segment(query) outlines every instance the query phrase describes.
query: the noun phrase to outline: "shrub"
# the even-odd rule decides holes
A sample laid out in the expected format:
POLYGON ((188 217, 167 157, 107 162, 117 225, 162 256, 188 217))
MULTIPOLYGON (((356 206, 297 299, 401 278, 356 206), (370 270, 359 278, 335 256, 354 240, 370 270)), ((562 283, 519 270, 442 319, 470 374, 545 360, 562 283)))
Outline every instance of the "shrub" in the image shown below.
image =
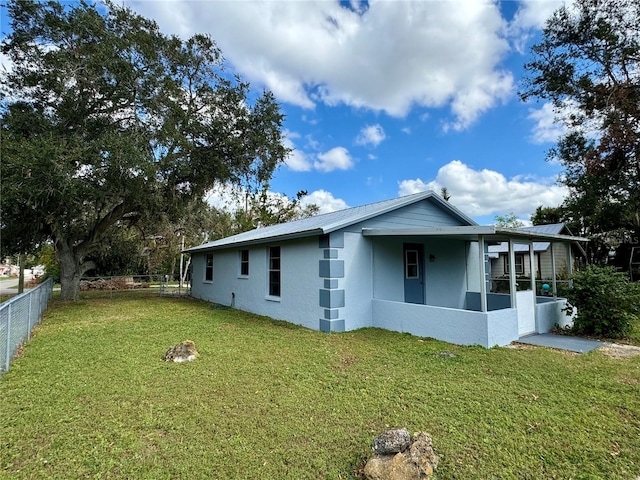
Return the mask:
POLYGON ((614 338, 623 336, 629 333, 633 322, 639 312, 640 298, 640 289, 638 284, 630 283, 624 273, 617 272, 614 267, 603 267, 589 264, 585 269, 572 276, 573 286, 567 293, 568 304, 566 308, 570 311, 573 307, 577 307, 577 314, 574 320, 573 332, 581 334, 594 335, 614 338))

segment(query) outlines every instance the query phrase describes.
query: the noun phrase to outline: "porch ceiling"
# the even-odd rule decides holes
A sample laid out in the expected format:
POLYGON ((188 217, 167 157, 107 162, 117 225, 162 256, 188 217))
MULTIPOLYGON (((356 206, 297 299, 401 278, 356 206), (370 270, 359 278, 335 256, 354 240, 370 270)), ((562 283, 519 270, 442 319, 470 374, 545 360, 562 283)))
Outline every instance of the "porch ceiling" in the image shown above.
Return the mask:
POLYGON ((504 242, 510 239, 514 241, 546 241, 569 242, 585 242, 590 241, 586 238, 577 236, 543 233, 526 230, 513 229, 494 226, 459 226, 455 227, 425 227, 390 229, 377 229, 363 228, 361 233, 365 236, 409 236, 436 237, 456 239, 471 241, 478 241, 481 236, 487 242, 504 242))

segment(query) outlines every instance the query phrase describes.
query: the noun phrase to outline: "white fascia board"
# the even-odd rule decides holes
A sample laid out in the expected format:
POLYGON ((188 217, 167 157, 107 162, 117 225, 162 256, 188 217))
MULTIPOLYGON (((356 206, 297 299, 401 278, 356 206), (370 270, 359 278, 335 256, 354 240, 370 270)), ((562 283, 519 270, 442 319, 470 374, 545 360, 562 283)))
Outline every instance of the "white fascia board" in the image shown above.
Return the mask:
POLYGON ((362 232, 364 236, 467 236, 490 235, 495 233, 495 226, 448 226, 446 227, 429 227, 409 228, 387 229, 373 229, 363 228, 362 232))
POLYGON ((581 237, 570 235, 543 233, 536 232, 518 229, 495 227, 496 234, 503 234, 509 237, 516 238, 523 238, 528 240, 537 241, 553 240, 567 242, 589 242, 588 238, 581 237))
POLYGON ((492 225, 488 226, 469 226, 447 227, 430 227, 410 228, 388 229, 363 229, 361 233, 365 236, 425 236, 458 237, 468 239, 477 239, 478 236, 487 236, 486 241, 504 241, 510 238, 534 241, 547 241, 570 242, 590 241, 586 238, 557 234, 549 234, 532 232, 523 230, 498 227, 492 225))
POLYGON ((273 236, 257 238, 253 239, 219 243, 216 241, 184 250, 184 253, 192 253, 242 247, 247 246, 263 244, 271 244, 283 241, 307 237, 324 234, 323 230, 319 229, 307 230, 309 231, 298 232, 294 234, 285 234, 273 236))

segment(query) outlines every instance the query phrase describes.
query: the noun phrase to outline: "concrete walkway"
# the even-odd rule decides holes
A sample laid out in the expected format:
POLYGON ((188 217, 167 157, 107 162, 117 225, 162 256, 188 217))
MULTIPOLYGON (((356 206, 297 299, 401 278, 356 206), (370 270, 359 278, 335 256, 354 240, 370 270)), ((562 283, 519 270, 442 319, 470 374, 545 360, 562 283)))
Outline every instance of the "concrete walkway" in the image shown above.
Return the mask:
POLYGON ((605 342, 577 337, 546 333, 542 334, 532 334, 518 338, 518 343, 554 348, 580 353, 585 353, 607 345, 605 342))

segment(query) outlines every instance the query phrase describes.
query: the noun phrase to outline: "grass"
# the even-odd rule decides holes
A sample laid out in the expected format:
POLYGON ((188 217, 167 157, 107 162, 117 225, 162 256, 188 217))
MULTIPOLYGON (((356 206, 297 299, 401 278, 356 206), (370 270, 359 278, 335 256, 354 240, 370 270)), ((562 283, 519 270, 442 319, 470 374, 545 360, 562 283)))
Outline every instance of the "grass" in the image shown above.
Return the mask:
POLYGON ((522 349, 465 347, 374 329, 328 335, 238 311, 212 308, 209 304, 188 299, 121 297, 113 300, 98 298, 71 304, 54 302, 31 340, 0 381, 0 478, 297 479, 357 479, 375 437, 390 426, 430 432, 440 459, 438 479, 633 479, 640 475, 640 357, 617 361, 597 352, 579 355, 539 348, 522 349), (165 349, 187 338, 194 341, 201 356, 186 365, 161 362, 165 349))

